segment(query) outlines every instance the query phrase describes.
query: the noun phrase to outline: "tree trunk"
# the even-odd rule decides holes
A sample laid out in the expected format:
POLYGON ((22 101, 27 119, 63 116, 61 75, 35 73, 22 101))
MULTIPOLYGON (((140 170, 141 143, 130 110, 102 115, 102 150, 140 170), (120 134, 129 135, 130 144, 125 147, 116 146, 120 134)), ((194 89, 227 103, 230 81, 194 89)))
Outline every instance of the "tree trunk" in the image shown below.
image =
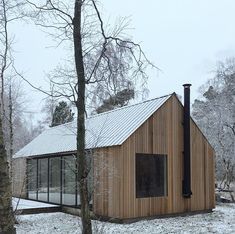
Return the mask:
POLYGON ((11 179, 9 175, 9 167, 7 159, 7 155, 4 142, 3 131, 3 121, 2 116, 4 116, 4 74, 7 68, 7 64, 8 46, 8 36, 7 25, 8 21, 7 20, 6 5, 5 1, 2 1, 4 30, 3 33, 5 37, 4 41, 5 45, 3 57, 3 61, 1 69, 0 80, 1 78, 1 89, 0 112, 0 233, 2 234, 6 233, 10 234, 12 233, 16 233, 14 226, 14 221, 15 221, 12 208, 12 196, 11 179))
POLYGON ((7 160, 7 156, 4 143, 2 125, 2 119, 0 116, 0 233, 7 233, 9 234, 16 233, 14 226, 14 218, 12 210, 12 197, 11 184, 9 174, 9 168, 7 160))
POLYGON ((14 138, 13 131, 13 111, 12 94, 12 88, 10 83, 9 92, 9 120, 10 136, 10 147, 9 158, 10 174, 11 184, 12 182, 12 165, 13 149, 13 136, 14 138))
POLYGON ((74 16, 73 23, 74 28, 73 32, 75 61, 77 76, 77 90, 78 94, 76 103, 77 111, 77 160, 76 160, 78 171, 78 180, 79 190, 81 205, 82 232, 84 234, 88 234, 92 233, 92 229, 90 215, 89 207, 88 190, 88 167, 85 152, 85 79, 83 59, 82 51, 81 30, 81 16, 82 0, 75 0, 74 16))

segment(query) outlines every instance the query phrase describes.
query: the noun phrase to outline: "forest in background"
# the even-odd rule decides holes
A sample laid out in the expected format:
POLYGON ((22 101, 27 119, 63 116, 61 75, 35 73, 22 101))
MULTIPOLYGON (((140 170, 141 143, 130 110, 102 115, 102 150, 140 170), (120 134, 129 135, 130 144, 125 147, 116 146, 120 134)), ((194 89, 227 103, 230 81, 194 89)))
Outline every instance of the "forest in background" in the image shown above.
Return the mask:
POLYGON ((195 100, 192 105, 192 113, 193 117, 215 150, 216 156, 216 172, 217 186, 220 188, 229 190, 231 185, 235 178, 235 61, 234 57, 222 62, 218 62, 216 69, 214 72, 214 77, 201 86, 200 90, 202 97, 195 100))

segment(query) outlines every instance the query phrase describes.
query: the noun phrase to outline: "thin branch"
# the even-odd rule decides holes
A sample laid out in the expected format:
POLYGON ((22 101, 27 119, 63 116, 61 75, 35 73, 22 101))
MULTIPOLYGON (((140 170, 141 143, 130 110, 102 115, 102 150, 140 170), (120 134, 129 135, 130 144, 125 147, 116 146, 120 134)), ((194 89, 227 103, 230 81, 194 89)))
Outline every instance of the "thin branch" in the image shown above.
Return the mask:
POLYGON ((46 96, 56 97, 54 98, 59 97, 61 97, 61 95, 56 96, 52 95, 48 92, 44 90, 39 87, 37 87, 27 80, 23 75, 18 72, 14 65, 12 65, 14 72, 24 81, 28 84, 34 89, 42 93, 48 95, 46 96))
POLYGON ((47 3, 50 3, 52 8, 48 8, 47 5, 47 4, 43 6, 39 6, 32 2, 28 0, 26 0, 26 2, 33 6, 35 8, 41 11, 43 10, 44 11, 56 11, 68 17, 71 21, 72 24, 73 18, 69 14, 54 6, 54 4, 50 1, 52 0, 48 0, 47 3))

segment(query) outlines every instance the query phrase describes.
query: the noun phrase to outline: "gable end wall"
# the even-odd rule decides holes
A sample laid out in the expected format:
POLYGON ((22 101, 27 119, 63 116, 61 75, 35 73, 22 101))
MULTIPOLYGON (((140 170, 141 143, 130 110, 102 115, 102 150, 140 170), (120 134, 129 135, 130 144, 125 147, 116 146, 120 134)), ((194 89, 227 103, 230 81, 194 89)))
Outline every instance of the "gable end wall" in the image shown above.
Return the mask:
POLYGON ((110 154, 106 160, 110 160, 109 166, 114 168, 117 172, 116 177, 112 179, 110 178, 103 183, 101 181, 104 190, 109 189, 109 195, 105 206, 101 207, 98 212, 95 207, 94 212, 100 215, 116 218, 132 218, 159 215, 208 210, 212 209, 215 205, 214 194, 214 152, 209 144, 193 121, 191 119, 191 146, 192 182, 191 180, 193 194, 190 200, 182 197, 183 159, 183 106, 174 95, 157 111, 139 128, 119 147, 109 147, 110 154), (168 197, 136 198, 135 189, 135 153, 164 154, 168 154, 168 197), (115 194, 110 194, 112 190, 115 194))

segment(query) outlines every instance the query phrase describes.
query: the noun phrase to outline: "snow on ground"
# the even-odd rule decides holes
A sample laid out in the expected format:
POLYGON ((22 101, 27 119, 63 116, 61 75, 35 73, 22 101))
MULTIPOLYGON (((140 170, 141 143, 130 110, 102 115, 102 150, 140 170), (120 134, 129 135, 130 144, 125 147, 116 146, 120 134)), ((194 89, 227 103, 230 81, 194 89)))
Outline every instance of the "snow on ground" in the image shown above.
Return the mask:
POLYGON ((17 205, 17 207, 17 209, 29 209, 36 208, 53 207, 57 207, 57 205, 50 204, 34 201, 23 199, 16 198, 12 198, 12 203, 14 210, 17 205), (18 207, 17 204, 18 202, 19 201, 18 207))
MULTIPOLYGON (((150 234, 159 233, 235 233, 235 204, 219 204, 212 213, 194 215, 192 216, 168 218, 161 219, 145 220, 130 224, 116 224, 97 221, 93 221, 93 225, 94 233, 104 233, 108 234, 115 233, 128 233, 139 234, 146 233, 150 234)), ((29 233, 27 234, 51 233, 49 234, 58 233, 65 234, 80 233, 80 221, 79 217, 58 212, 58 213, 37 214, 31 215, 22 215, 18 216, 19 224, 16 225, 17 233, 22 234, 29 233)))

